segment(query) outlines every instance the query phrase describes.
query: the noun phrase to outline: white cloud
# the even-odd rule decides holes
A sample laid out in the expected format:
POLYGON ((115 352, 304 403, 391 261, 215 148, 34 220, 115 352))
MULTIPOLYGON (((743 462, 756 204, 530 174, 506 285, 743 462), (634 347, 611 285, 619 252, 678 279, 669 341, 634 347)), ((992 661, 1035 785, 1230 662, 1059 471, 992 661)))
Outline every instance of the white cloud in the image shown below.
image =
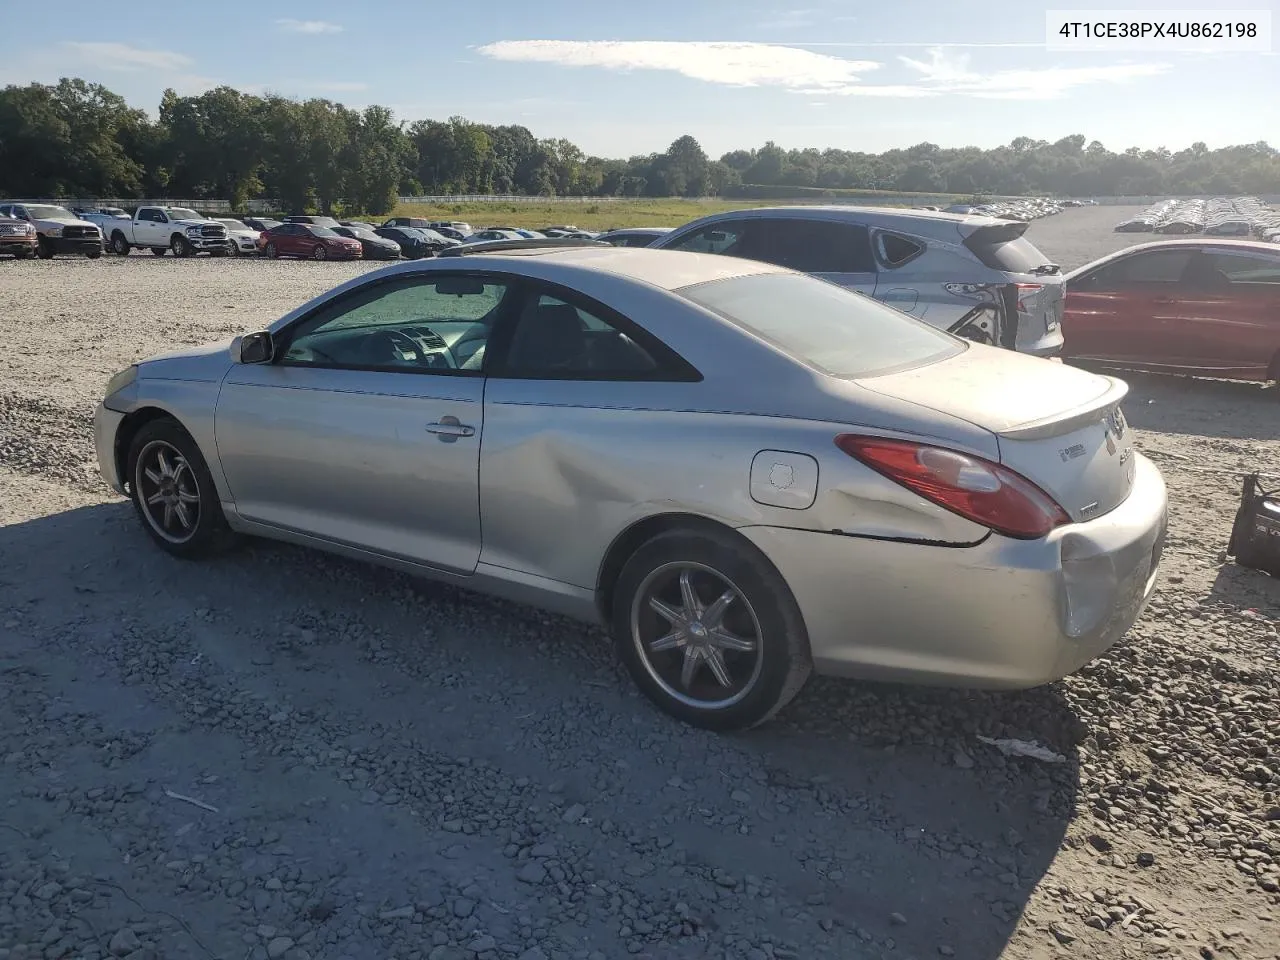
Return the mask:
POLYGON ((898 57, 904 65, 920 74, 924 87, 932 92, 959 94, 988 99, 1044 100, 1059 98, 1072 88, 1089 85, 1122 83, 1135 79, 1161 75, 1170 69, 1169 65, 1155 62, 1073 67, 1047 67, 1031 69, 1000 70, 985 74, 972 70, 967 55, 954 55, 941 48, 932 48, 927 61, 898 57))
POLYGON ((288 18, 276 19, 275 23, 283 30, 288 32, 313 35, 330 34, 336 34, 344 31, 344 26, 321 20, 300 20, 288 18))
POLYGON ((873 61, 850 60, 789 46, 748 42, 600 41, 517 40, 491 43, 477 48, 480 54, 497 60, 546 63, 578 67, 596 67, 615 70, 657 70, 675 72, 701 81, 739 87, 774 86, 797 90, 836 90, 858 82, 859 74, 877 69, 881 65, 873 61))
POLYGON ((133 72, 148 70, 175 71, 193 64, 191 58, 176 52, 141 48, 115 42, 83 42, 67 41, 61 45, 90 59, 99 66, 109 69, 133 72))
POLYGON ((752 42, 660 41, 584 41, 518 40, 494 42, 477 48, 481 55, 503 61, 544 63, 573 67, 592 67, 619 71, 646 70, 670 71, 704 82, 741 87, 769 86, 818 97, 827 95, 911 99, 948 95, 990 99, 1047 100, 1059 98, 1074 87, 1117 83, 1164 74, 1171 68, 1163 63, 1126 63, 1100 66, 1046 67, 978 72, 971 67, 969 57, 941 44, 928 49, 928 59, 897 58, 913 76, 902 82, 876 84, 864 82, 861 75, 881 68, 878 62, 843 58, 795 46, 752 42))

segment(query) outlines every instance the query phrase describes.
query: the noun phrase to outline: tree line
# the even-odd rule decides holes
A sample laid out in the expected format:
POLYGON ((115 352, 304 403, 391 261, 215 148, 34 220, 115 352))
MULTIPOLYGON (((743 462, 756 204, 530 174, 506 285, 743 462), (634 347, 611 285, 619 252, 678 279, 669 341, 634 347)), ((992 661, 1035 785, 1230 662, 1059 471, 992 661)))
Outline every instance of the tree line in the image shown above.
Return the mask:
POLYGON ((228 199, 239 210, 250 199, 272 197, 291 210, 344 208, 374 214, 388 213, 402 194, 503 194, 653 197, 838 195, 842 189, 992 195, 1042 194, 1076 196, 1269 193, 1280 191, 1280 152, 1263 142, 1211 150, 1200 141, 1183 150, 1131 148, 1118 153, 1079 134, 1051 142, 1021 137, 995 149, 945 148, 929 143, 877 153, 829 149, 785 149, 772 142, 710 158, 692 135, 681 136, 663 152, 618 159, 590 156, 567 139, 539 139, 524 126, 477 124, 460 117, 404 123, 381 105, 356 110, 326 99, 294 100, 280 96, 247 94, 225 86, 192 97, 165 90, 155 121, 103 85, 67 78, 54 85, 12 85, 0 90, 0 196, 161 197, 228 199))

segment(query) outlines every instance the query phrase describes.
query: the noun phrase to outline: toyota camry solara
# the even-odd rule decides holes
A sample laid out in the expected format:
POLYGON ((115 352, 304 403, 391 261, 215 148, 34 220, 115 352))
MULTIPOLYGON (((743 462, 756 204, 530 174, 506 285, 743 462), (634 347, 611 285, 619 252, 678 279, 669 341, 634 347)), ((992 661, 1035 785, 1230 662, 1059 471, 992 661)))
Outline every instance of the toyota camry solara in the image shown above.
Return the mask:
POLYGON ((802 274, 742 259, 650 249, 585 247, 493 250, 401 264, 355 278, 282 317, 267 330, 137 363, 113 377, 95 420, 101 473, 131 499, 144 528, 161 548, 180 558, 206 557, 244 535, 275 538, 390 565, 606 625, 635 682, 658 706, 689 723, 722 730, 760 724, 795 696, 811 672, 966 687, 1023 688, 1062 678, 1114 644, 1139 616, 1153 588, 1166 530, 1166 488, 1157 468, 1135 450, 1119 405, 1127 389, 1122 381, 960 340, 857 293, 802 274))

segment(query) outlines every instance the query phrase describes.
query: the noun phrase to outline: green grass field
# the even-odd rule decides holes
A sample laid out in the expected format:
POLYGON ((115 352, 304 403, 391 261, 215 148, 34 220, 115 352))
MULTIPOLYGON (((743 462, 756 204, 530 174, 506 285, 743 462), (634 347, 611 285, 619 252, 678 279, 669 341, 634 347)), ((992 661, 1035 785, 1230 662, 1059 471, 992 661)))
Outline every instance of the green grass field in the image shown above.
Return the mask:
POLYGON ((439 220, 457 220, 469 223, 477 229, 489 226, 509 226, 530 229, 564 224, 590 230, 638 226, 679 226, 689 221, 709 214, 741 209, 809 202, 862 204, 880 206, 907 206, 922 203, 937 203, 937 195, 888 194, 869 191, 862 197, 852 191, 843 191, 839 197, 816 200, 743 200, 727 201, 712 199, 684 200, 675 199, 602 201, 480 202, 453 204, 399 204, 391 215, 439 220))

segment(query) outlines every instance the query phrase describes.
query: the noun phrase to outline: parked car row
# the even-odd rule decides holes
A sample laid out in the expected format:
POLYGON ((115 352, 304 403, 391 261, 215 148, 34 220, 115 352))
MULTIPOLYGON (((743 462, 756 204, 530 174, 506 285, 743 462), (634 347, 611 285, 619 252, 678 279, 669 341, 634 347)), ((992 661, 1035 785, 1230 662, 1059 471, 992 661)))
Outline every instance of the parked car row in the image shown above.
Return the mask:
MULTIPOLYGON (((646 246, 743 257, 800 270, 858 291, 969 339, 1045 356, 1055 355, 1120 367, 1255 380, 1280 379, 1280 248, 1273 243, 1224 239, 1170 240, 1130 247, 1064 275, 1022 234, 1027 224, 939 212, 839 207, 797 207, 747 210, 711 216, 676 229, 638 228, 603 233, 599 239, 617 246, 646 246)), ((1239 200, 1234 210, 1250 209, 1239 200)))
MULTIPOLYGON (((1030 198, 1006 201, 993 201, 977 205, 957 204, 943 208, 942 212, 993 217, 1001 219, 1025 222, 1060 213, 1067 204, 1047 198, 1030 198)), ((925 207, 926 210, 937 210, 937 207, 925 207)))
POLYGON ((1156 202, 1137 216, 1126 219, 1115 226, 1115 232, 1151 232, 1165 234, 1204 234, 1208 236, 1241 237, 1254 237, 1271 242, 1280 242, 1280 212, 1255 197, 1215 198, 1206 199, 1168 199, 1156 202))

